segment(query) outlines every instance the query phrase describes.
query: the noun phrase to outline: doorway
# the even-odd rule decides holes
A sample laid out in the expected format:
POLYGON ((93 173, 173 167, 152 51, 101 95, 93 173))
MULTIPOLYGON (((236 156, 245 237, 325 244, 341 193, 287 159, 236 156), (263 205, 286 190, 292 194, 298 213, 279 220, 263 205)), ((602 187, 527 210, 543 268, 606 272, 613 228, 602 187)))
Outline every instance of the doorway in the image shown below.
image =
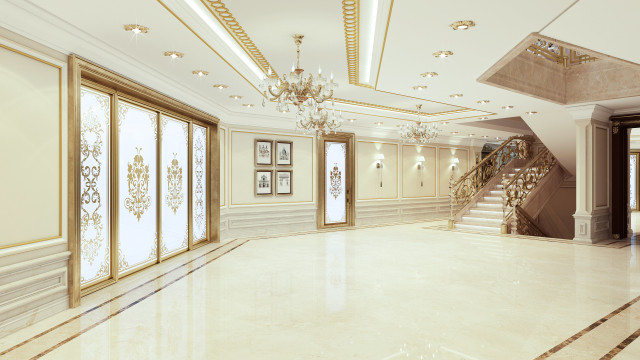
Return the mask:
POLYGON ((354 225, 355 210, 352 198, 354 193, 353 188, 355 183, 354 164, 354 133, 337 133, 318 137, 318 201, 317 224, 318 229, 333 227, 345 227, 354 225))

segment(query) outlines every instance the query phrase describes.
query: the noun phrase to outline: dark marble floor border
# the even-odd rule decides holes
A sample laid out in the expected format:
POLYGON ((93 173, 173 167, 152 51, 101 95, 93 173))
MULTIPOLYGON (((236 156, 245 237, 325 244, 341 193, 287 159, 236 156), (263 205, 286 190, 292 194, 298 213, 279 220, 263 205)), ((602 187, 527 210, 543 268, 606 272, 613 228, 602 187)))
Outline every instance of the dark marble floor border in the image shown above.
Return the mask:
POLYGON ((638 329, 628 337, 621 342, 615 347, 609 351, 606 355, 602 356, 600 360, 609 360, 611 359, 618 354, 639 337, 640 337, 640 329, 638 329))
MULTIPOLYGON (((535 360, 540 360, 549 358, 552 355, 558 352, 581 337, 585 335, 596 328, 628 308, 640 300, 640 296, 637 297, 621 306, 604 317, 593 323, 582 330, 534 359, 535 360)), ((634 335, 632 335, 617 346, 616 348, 612 349, 610 353, 617 349, 620 345, 624 344, 623 348, 636 339, 634 338, 625 344, 625 342, 634 335)), ((636 337, 640 336, 640 329, 633 334, 638 333, 636 337)), ((606 354, 602 359, 609 359, 606 354)), ((613 355, 610 356, 613 357, 617 352, 613 355)))
MULTIPOLYGON (((130 289, 81 313, 42 332, 1 352, 0 357, 5 355, 45 335, 80 318, 109 304, 114 301, 119 299, 126 295, 187 266, 192 263, 205 257, 210 254, 241 240, 236 239, 224 244, 223 244, 176 267, 130 289)), ((56 345, 30 359, 37 359, 43 356, 76 337, 116 315, 183 278, 213 261, 243 245, 250 240, 245 240, 219 255, 203 264, 191 270, 161 287, 153 291, 129 304, 124 306, 116 312, 92 325, 82 331, 72 335, 56 345)))

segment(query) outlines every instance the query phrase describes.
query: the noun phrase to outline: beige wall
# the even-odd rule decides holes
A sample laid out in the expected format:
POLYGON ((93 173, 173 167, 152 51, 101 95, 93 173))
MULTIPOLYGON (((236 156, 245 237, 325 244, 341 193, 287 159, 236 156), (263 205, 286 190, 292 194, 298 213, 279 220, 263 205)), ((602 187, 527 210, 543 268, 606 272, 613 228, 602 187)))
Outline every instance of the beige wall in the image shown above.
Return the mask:
MULTIPOLYGON (((606 169, 609 165, 609 132, 607 127, 596 126, 595 131, 595 149, 594 153, 595 167, 597 169, 606 169)), ((597 171, 595 181, 595 203, 596 207, 609 207, 609 177, 607 171, 597 171)))
POLYGON ((399 145, 396 143, 392 143, 369 141, 356 141, 356 186, 357 200, 371 200, 394 199, 398 199, 398 159, 399 145), (376 165, 379 154, 384 155, 383 165, 381 169, 381 175, 376 165), (382 186, 380 186, 380 174, 382 179, 382 186))
POLYGON ((439 182, 438 186, 439 192, 438 191, 439 196, 449 196, 449 180, 452 174, 455 181, 457 179, 462 175, 468 171, 469 159, 468 161, 469 153, 468 148, 448 147, 443 146, 438 148, 438 176, 439 182), (458 168, 453 170, 451 165, 454 158, 459 158, 458 168))
POLYGON ((576 209, 576 192, 575 183, 571 184, 563 184, 552 196, 538 216, 538 222, 541 228, 551 237, 569 239, 573 239, 574 235, 574 224, 573 215, 576 209))
POLYGON ((3 169, 0 178, 0 248, 63 236, 63 200, 66 196, 66 188, 61 185, 67 180, 63 169, 65 158, 62 145, 65 137, 63 117, 66 125, 66 90, 66 71, 64 63, 59 63, 54 60, 44 58, 16 45, 4 45, 0 42, 0 121, 0 151, 3 169))
POLYGON ((316 166, 314 138, 306 135, 295 135, 257 130, 241 130, 229 129, 230 135, 229 140, 230 149, 229 156, 230 168, 228 182, 228 189, 230 196, 229 202, 230 206, 239 205, 289 204, 314 203, 314 192, 315 174, 314 170, 316 166), (293 166, 255 166, 254 151, 254 145, 255 139, 276 140, 284 140, 293 142, 292 158, 293 166), (276 168, 286 170, 293 169, 292 177, 293 195, 255 195, 255 169, 275 170, 276 168))
POLYGON ((227 156, 227 143, 226 136, 227 132, 225 128, 219 128, 220 157, 220 207, 225 207, 227 204, 226 200, 227 196, 226 187, 226 178, 227 170, 226 172, 227 156))
POLYGON ((436 147, 434 146, 402 145, 402 198, 415 198, 436 197, 437 178, 436 147), (420 174, 421 170, 418 170, 418 159, 422 155, 425 159, 422 174, 423 181, 421 187, 420 174))

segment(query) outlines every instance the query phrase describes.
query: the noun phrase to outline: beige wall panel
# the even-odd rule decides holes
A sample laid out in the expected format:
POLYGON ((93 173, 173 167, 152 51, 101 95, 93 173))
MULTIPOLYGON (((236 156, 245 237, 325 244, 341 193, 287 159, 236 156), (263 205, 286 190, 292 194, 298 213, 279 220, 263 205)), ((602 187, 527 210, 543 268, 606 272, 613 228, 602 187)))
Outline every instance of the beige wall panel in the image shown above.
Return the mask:
POLYGON ((356 186, 357 200, 363 200, 398 199, 398 154, 399 148, 398 144, 362 141, 357 141, 356 150, 356 186), (379 169, 375 166, 379 154, 384 155, 382 171, 382 188, 380 184, 379 169))
POLYGON ((595 149, 594 153, 595 159, 594 169, 598 169, 595 173, 596 178, 595 181, 595 203, 597 207, 605 207, 609 206, 609 190, 608 186, 609 176, 608 165, 609 154, 608 133, 608 129, 603 127, 595 127, 595 149))
POLYGON ((222 128, 219 128, 219 133, 220 155, 220 207, 226 206, 227 193, 226 192, 226 150, 227 146, 226 141, 226 129, 222 128))
MULTIPOLYGON (((266 132, 243 130, 230 130, 230 169, 229 192, 231 196, 229 201, 231 205, 279 204, 290 203, 314 203, 314 184, 316 180, 314 170, 315 158, 313 137, 307 136, 281 134, 266 132), (255 166, 254 151, 254 139, 293 141, 292 160, 293 166, 255 166), (256 169, 274 170, 274 195, 266 195, 256 196, 254 178, 256 169), (292 180, 293 190, 293 195, 275 195, 275 169, 293 170, 293 176, 292 180)), ((275 142, 272 148, 275 152, 275 142)))
POLYGON ((61 236, 61 154, 60 149, 61 115, 61 69, 0 46, 0 119, 0 149, 2 168, 0 179, 0 248, 22 243, 61 236))
POLYGON ((439 181, 438 188, 440 197, 445 197, 449 195, 449 180, 453 172, 453 179, 456 180, 468 171, 469 167, 468 168, 469 163, 468 159, 469 155, 469 151, 466 149, 459 148, 439 147, 438 152, 438 175, 439 181), (454 158, 459 158, 458 168, 452 171, 452 162, 454 158))
POLYGON ((413 145, 402 145, 402 198, 411 198, 436 197, 436 176, 437 172, 436 153, 436 147, 413 145), (422 172, 422 187, 420 179, 420 170, 418 170, 418 159, 421 155, 425 158, 424 165, 422 172))

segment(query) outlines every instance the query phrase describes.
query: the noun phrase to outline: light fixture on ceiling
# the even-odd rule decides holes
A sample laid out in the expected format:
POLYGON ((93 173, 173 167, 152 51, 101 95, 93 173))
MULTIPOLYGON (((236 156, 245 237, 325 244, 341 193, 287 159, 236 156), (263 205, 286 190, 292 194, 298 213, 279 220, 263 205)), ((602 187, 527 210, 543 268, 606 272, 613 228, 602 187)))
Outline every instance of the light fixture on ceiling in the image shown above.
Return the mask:
POLYGON ((505 110, 510 110, 514 108, 514 106, 508 105, 507 106, 503 106, 502 109, 505 110))
POLYGON ((477 101, 478 104, 482 104, 482 105, 486 104, 490 102, 490 100, 481 100, 477 101))
POLYGON ((451 93, 450 98, 459 98, 463 97, 463 94, 452 94, 451 93))
POLYGON ((149 32, 149 27, 137 24, 128 24, 123 26, 125 31, 130 31, 137 35, 141 33, 145 34, 149 32))
POLYGON ((228 85, 222 84, 214 84, 213 87, 218 89, 221 90, 228 88, 228 85))
POLYGON ((438 51, 432 54, 432 55, 437 58, 446 58, 453 55, 453 52, 449 51, 438 51))
POLYGON ((458 134, 458 131, 452 131, 451 134, 454 135, 458 134))
POLYGON ((417 85, 419 86, 413 86, 413 89, 416 90, 421 91, 428 88, 426 87, 428 86, 421 85, 417 85))
POLYGON ((317 76, 310 75, 305 78, 303 74, 304 70, 300 66, 300 46, 304 36, 296 33, 293 37, 297 48, 296 62, 288 76, 284 74, 281 79, 273 75, 270 68, 268 75, 264 77, 260 87, 264 95, 262 106, 266 108, 266 101, 277 101, 277 111, 289 110, 289 103, 297 106, 296 119, 296 127, 306 133, 328 134, 339 129, 343 122, 342 114, 337 112, 334 107, 333 94, 338 85, 334 82, 332 73, 329 80, 323 76, 320 69, 317 76), (331 99, 329 109, 325 108, 322 104, 331 99))
POLYGON ((438 76, 438 73, 434 72, 426 72, 421 74, 422 77, 430 78, 438 76))
POLYGON ((383 122, 375 122, 375 125, 379 126, 383 125, 383 122))
POLYGON ((488 117, 484 116, 486 117, 481 117, 480 120, 489 120, 489 117, 488 117))
POLYGON ((182 58, 184 57, 184 53, 179 52, 175 51, 165 51, 163 56, 167 56, 174 60, 178 58, 182 58))
POLYGON ((245 107, 250 108, 254 107, 254 104, 244 104, 241 106, 245 107))
POLYGON ((230 95, 232 96, 228 96, 232 99, 237 100, 242 99, 242 96, 238 95, 230 95))
POLYGON ((450 123, 448 121, 444 121, 440 123, 442 123, 442 125, 447 125, 450 123))
POLYGON ((348 119, 348 121, 352 123, 356 121, 356 119, 352 118, 348 119))
POLYGON ((486 139, 489 137, 487 135, 483 135, 482 138, 486 139))
POLYGON ((476 135, 472 133, 473 134, 468 134, 469 137, 472 137, 476 135))
POLYGON ((422 104, 416 105, 418 118, 416 122, 402 125, 400 131, 400 135, 403 142, 410 143, 417 143, 419 144, 428 143, 436 139, 440 131, 438 128, 438 123, 434 122, 429 124, 423 122, 421 111, 422 104))
POLYGON ((467 30, 470 28, 475 26, 475 25, 474 21, 468 20, 464 20, 460 21, 457 21, 449 25, 454 30, 467 30))
POLYGON ((501 140, 501 137, 496 137, 496 140, 501 140))
POLYGON ((538 114, 537 113, 536 111, 529 111, 525 113, 528 115, 531 116, 538 114))
POLYGON ((192 73, 193 74, 198 76, 201 77, 209 75, 209 72, 204 70, 193 70, 192 73))

